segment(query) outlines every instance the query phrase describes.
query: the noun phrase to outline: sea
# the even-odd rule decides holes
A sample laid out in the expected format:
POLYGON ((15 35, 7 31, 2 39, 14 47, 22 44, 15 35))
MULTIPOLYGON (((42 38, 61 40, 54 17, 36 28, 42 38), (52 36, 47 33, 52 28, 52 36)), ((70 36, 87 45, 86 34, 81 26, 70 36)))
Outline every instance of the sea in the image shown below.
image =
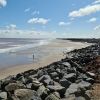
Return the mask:
POLYGON ((51 39, 45 39, 35 38, 37 39, 31 38, 0 38, 0 68, 4 68, 9 67, 20 65, 26 64, 33 63, 39 60, 39 57, 40 59, 43 55, 43 51, 42 50, 41 51, 39 47, 43 45, 48 45, 46 44, 50 43, 51 39))

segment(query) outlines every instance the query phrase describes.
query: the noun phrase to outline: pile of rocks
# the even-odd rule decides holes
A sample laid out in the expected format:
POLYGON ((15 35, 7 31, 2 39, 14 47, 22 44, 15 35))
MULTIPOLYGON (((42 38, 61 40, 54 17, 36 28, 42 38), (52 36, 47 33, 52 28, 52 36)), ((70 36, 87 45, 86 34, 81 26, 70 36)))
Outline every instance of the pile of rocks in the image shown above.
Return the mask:
POLYGON ((91 62, 91 60, 95 59, 95 56, 97 56, 99 51, 97 45, 95 45, 82 49, 73 51, 67 54, 71 56, 72 57, 65 57, 67 58, 60 60, 62 61, 55 62, 49 65, 42 68, 40 68, 36 70, 30 70, 23 73, 20 73, 14 76, 10 76, 2 80, 0 80, 0 100, 90 100, 91 98, 90 89, 92 85, 95 81, 95 77, 96 77, 94 73, 87 71, 84 68, 87 63, 91 62))

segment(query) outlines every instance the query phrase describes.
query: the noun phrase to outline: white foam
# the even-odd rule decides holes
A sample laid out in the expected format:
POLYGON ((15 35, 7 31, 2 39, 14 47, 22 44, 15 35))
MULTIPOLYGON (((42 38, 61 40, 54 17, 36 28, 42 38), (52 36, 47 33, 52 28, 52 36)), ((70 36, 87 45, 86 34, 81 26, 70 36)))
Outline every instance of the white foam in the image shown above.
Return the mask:
POLYGON ((8 48, 2 49, 0 49, 0 53, 5 53, 6 52, 13 53, 19 51, 28 49, 34 47, 42 45, 45 45, 49 43, 49 41, 45 40, 40 40, 40 42, 35 44, 31 44, 23 45, 11 45, 13 46, 8 48))

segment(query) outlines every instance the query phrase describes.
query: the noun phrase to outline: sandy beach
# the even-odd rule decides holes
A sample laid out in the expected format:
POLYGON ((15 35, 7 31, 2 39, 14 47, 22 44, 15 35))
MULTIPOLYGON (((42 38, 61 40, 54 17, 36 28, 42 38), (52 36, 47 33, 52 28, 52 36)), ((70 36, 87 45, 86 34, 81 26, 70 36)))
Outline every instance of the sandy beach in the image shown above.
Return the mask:
MULTIPOLYGON (((39 47, 40 49, 47 53, 47 55, 39 59, 42 59, 40 60, 39 61, 35 63, 27 64, 20 65, 8 67, 9 68, 0 69, 0 79, 2 79, 10 75, 16 75, 18 73, 26 71, 32 69, 36 69, 47 65, 53 62, 61 60, 62 58, 66 58, 65 57, 63 53, 63 50, 65 53, 65 51, 69 52, 71 50, 83 48, 88 46, 92 44, 87 43, 73 42, 66 40, 53 40, 52 42, 46 45, 43 45, 39 47)), ((18 53, 16 54, 24 53, 28 53, 27 51, 23 52, 25 51, 18 53)))

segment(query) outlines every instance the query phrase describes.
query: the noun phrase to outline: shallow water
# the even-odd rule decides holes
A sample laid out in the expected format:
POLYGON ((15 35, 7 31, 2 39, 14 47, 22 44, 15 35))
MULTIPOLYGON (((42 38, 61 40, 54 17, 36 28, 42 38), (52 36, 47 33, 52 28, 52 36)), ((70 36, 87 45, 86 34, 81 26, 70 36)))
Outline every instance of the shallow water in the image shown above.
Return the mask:
POLYGON ((6 38, 0 38, 0 68, 4 68, 20 65, 27 64, 37 62, 39 59, 40 58, 46 54, 42 53, 45 51, 41 50, 40 50, 39 46, 44 45, 45 45, 51 41, 47 39, 18 39, 14 38, 16 39, 6 38), (34 60, 33 57, 33 53, 34 55, 34 60))

